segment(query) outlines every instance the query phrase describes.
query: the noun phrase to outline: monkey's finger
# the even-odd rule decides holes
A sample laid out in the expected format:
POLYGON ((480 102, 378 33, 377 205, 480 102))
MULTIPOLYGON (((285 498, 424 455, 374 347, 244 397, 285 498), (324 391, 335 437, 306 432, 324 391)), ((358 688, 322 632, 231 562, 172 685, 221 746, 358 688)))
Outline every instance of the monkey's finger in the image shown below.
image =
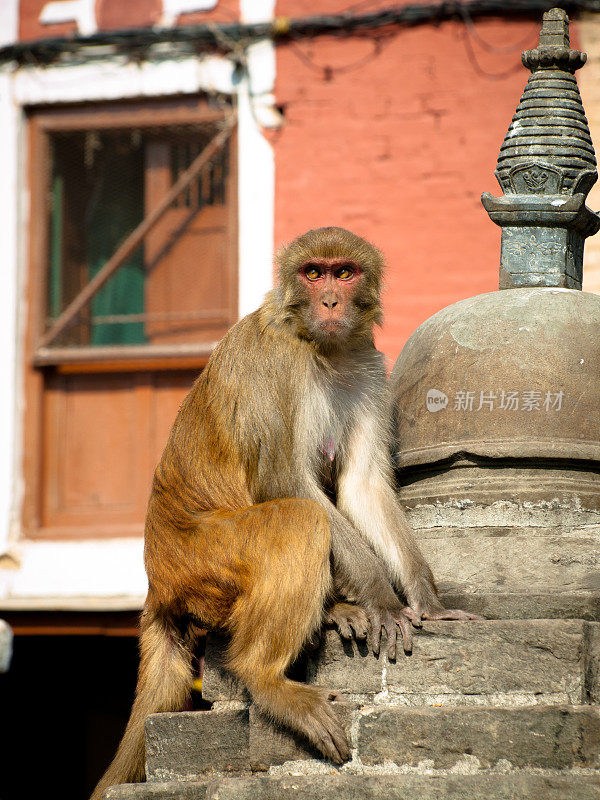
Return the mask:
MULTIPOLYGON (((315 736, 319 742, 318 746, 325 756, 337 764, 341 764, 350 758, 351 751, 346 734, 333 708, 329 704, 320 708, 318 713, 313 719, 313 728, 315 736)), ((335 691, 326 691, 326 698, 341 699, 335 691)))
POLYGON ((398 624, 400 628, 402 636, 403 648, 406 653, 411 654, 413 649, 412 642, 413 641, 412 636, 413 636, 412 631, 411 623, 408 618, 402 618, 398 624))
POLYGON ((368 643, 370 648, 377 657, 379 655, 382 623, 381 617, 377 612, 373 612, 369 616, 370 629, 368 639, 368 643))
POLYGON ((352 639, 352 631, 349 623, 346 618, 338 618, 335 622, 340 636, 344 639, 352 639))
POLYGON ((340 765, 350 757, 350 749, 345 734, 341 728, 337 719, 332 717, 323 722, 319 720, 314 722, 312 728, 312 737, 313 741, 326 758, 330 759, 334 763, 340 765))
POLYGON ((387 655, 388 659, 395 661, 397 653, 397 626, 395 620, 390 620, 389 624, 385 626, 387 637, 387 655))
POLYGON ((334 763, 343 763, 350 759, 351 751, 349 743, 345 733, 342 728, 335 727, 334 729, 330 731, 332 742, 337 752, 339 760, 334 763))
MULTIPOLYGON (((422 628, 422 614, 416 611, 409 606, 407 606, 402 609, 402 613, 405 617, 409 619, 412 624, 417 628, 422 628)), ((400 618, 396 621, 400 622, 400 618)))
POLYGON ((368 622, 366 617, 363 619, 355 619, 351 621, 351 626, 354 632, 355 638, 361 640, 366 639, 368 632, 368 622))

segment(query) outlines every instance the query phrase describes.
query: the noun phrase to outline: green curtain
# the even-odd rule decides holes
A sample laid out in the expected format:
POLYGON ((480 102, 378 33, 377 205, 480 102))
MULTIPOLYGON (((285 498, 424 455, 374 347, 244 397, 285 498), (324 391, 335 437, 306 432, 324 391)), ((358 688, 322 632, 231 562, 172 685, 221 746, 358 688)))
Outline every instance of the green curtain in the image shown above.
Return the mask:
MULTIPOLYGON (((110 151, 110 144, 106 146, 105 160, 99 178, 99 185, 95 187, 87 217, 87 259, 90 279, 101 269, 124 239, 143 219, 144 204, 143 189, 143 165, 142 148, 121 152, 110 151)), ((138 314, 144 311, 144 275, 143 248, 141 245, 128 260, 124 263, 95 296, 91 303, 92 316, 122 314, 138 314)), ((143 322, 94 323, 91 328, 90 345, 138 344, 146 341, 143 322)))
POLYGON ((64 183, 62 174, 55 173, 52 178, 51 203, 50 244, 50 276, 48 288, 48 310, 51 318, 56 319, 62 311, 62 262, 63 258, 62 247, 63 225, 63 197, 64 183))

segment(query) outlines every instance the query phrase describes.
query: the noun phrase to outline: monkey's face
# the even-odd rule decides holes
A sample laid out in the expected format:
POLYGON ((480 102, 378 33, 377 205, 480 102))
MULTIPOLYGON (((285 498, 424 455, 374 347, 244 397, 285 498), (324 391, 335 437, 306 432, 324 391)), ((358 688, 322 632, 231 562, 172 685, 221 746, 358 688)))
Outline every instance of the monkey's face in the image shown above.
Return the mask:
POLYGON ((354 301, 359 294, 363 278, 363 270, 357 262, 347 259, 314 258, 300 265, 297 277, 306 300, 304 311, 304 322, 311 336, 315 341, 325 344, 333 344, 345 341, 356 328, 358 308, 354 301))
POLYGON ((311 340, 322 350, 334 350, 373 341, 373 326, 381 322, 380 285, 384 262, 381 253, 365 240, 342 228, 328 227, 308 231, 278 252, 279 285, 275 296, 284 319, 293 326, 300 337, 311 340))

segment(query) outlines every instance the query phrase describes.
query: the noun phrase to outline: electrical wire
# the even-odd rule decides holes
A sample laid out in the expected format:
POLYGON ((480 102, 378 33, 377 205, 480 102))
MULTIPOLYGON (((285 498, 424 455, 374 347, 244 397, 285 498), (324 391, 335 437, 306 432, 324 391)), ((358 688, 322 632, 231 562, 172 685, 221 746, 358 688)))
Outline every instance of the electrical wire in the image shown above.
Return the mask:
POLYGON ((472 20, 488 16, 503 17, 525 16, 538 18, 540 13, 558 5, 573 15, 582 11, 600 13, 600 0, 500 0, 469 0, 463 3, 452 0, 441 0, 441 2, 394 6, 361 14, 346 13, 298 18, 278 17, 272 21, 248 24, 242 23, 202 24, 163 29, 144 28, 101 32, 93 35, 45 39, 11 44, 0 48, 0 63, 14 62, 18 65, 27 63, 46 64, 76 55, 83 56, 89 60, 111 56, 115 53, 139 56, 149 50, 152 56, 160 57, 151 50, 158 45, 162 46, 162 57, 172 57, 182 52, 196 52, 212 50, 230 53, 259 39, 269 38, 276 42, 313 38, 324 35, 347 36, 394 26, 413 26, 425 24, 436 24, 452 19, 472 20), (172 45, 165 55, 164 44, 172 45))

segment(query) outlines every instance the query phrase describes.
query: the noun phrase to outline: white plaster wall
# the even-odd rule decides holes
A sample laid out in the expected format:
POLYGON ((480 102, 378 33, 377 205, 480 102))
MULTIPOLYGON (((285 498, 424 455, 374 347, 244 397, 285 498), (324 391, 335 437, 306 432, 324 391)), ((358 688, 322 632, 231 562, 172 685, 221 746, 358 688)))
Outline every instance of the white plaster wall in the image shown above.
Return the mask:
POLYGON ((17 39, 18 33, 18 8, 19 4, 18 0, 0 0, 0 46, 13 43, 17 39))
MULTIPOLYGON (((239 215, 239 316, 242 317, 254 310, 261 304, 265 294, 272 288, 273 272, 274 210, 274 160, 271 146, 262 135, 259 125, 276 125, 277 121, 272 111, 275 74, 275 50, 270 40, 252 44, 246 52, 248 68, 238 87, 239 139, 238 168, 239 172, 238 187, 241 209, 245 208, 245 213, 239 215), (258 158, 246 158, 246 149, 251 150, 258 158), (260 242, 256 238, 256 230, 262 231, 260 242), (271 166, 265 171, 265 164, 270 162, 271 166)), ((275 0, 240 0, 242 22, 253 23, 271 19, 275 10, 275 0)))
MULTIPOLYGON (((25 105, 187 94, 210 90, 238 96, 239 304, 240 316, 256 308, 272 284, 274 189, 274 160, 272 148, 263 136, 259 126, 277 124, 277 113, 272 109, 276 61, 271 42, 253 44, 248 53, 248 76, 239 77, 226 57, 187 58, 131 63, 122 57, 70 66, 28 67, 0 72, 0 217, 3 221, 4 282, 0 298, 0 367, 4 380, 0 394, 0 535, 0 555, 8 552, 13 558, 4 561, 11 569, 0 568, 0 608, 129 608, 139 606, 145 591, 141 540, 111 540, 91 542, 25 542, 9 538, 10 521, 19 519, 21 475, 16 465, 21 463, 22 388, 17 383, 16 374, 22 342, 17 336, 17 310, 19 302, 20 244, 26 241, 27 206, 17 215, 21 199, 28 200, 24 184, 19 186, 19 161, 22 109, 25 105)), ((272 18, 274 0, 241 0, 242 11, 247 22, 272 18)))
MULTIPOLYGON (((2 237, 2 290, 0 294, 0 384, 0 553, 7 548, 17 500, 19 482, 16 470, 17 448, 17 406, 19 398, 17 379, 17 312, 19 297, 19 262, 18 213, 21 195, 19 191, 20 131, 21 112, 14 99, 10 72, 0 70, 0 176, 0 214, 2 237)), ((4 0, 0 5, 0 42, 14 41, 17 37, 17 0, 4 0)))

